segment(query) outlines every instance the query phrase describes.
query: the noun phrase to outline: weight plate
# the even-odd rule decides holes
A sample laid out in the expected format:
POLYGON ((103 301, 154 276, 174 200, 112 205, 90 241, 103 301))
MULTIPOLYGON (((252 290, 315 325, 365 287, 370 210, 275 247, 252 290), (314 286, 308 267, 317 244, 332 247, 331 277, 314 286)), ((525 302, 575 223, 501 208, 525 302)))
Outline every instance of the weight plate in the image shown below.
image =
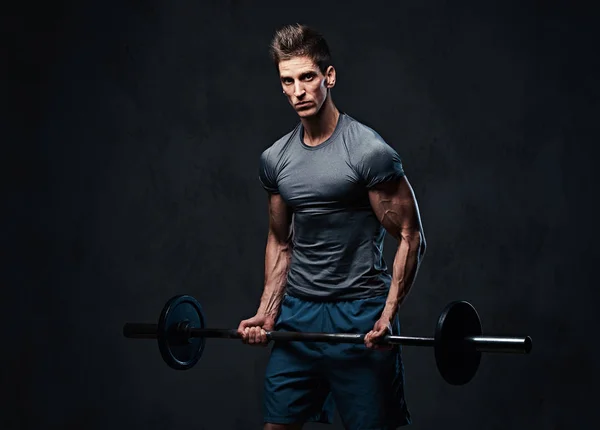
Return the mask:
POLYGON ((205 328, 205 321, 203 311, 198 301, 192 297, 187 295, 179 295, 171 298, 165 305, 161 313, 158 324, 157 336, 159 349, 163 360, 172 368, 178 370, 186 370, 194 366, 198 361, 202 355, 205 344, 205 338, 183 338, 177 335, 177 328, 180 323, 187 323, 190 328, 205 328))
POLYGON ((463 301, 455 301, 448 304, 440 316, 435 330, 435 358, 438 369, 445 381, 452 385, 463 385, 469 382, 475 375, 479 367, 481 359, 481 353, 471 344, 464 341, 465 337, 482 335, 482 328, 480 319, 476 310, 470 303, 463 301))

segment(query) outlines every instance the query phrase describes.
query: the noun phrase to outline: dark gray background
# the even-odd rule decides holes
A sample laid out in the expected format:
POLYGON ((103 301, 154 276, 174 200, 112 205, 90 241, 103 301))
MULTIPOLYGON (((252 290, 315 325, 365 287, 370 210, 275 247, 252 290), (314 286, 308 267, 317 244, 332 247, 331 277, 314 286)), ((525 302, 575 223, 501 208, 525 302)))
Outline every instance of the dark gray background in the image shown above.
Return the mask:
MULTIPOLYGON (((240 1, 81 1, 70 4, 22 2, 7 10, 2 21, 10 49, 3 55, 2 176, 2 342, 0 428, 5 429, 260 429, 261 377, 269 351, 229 341, 210 340, 200 364, 189 372, 176 372, 163 365, 154 342, 125 340, 120 330, 127 320, 155 321, 165 301, 174 294, 191 293, 202 303, 210 326, 233 328, 256 309, 262 286, 267 219, 266 195, 257 182, 257 165, 260 152, 296 124, 297 118, 283 97, 266 51, 274 29, 282 24, 300 22, 318 27, 330 41, 339 75, 333 98, 341 109, 376 129, 400 154, 419 201, 429 248, 415 287, 400 313, 406 334, 432 335, 439 311, 452 299, 467 299, 476 306, 488 333, 532 335, 535 348, 530 356, 485 355, 477 377, 466 387, 447 386, 438 375, 431 348, 405 348, 407 396, 416 429, 581 429, 595 427, 598 364, 594 358, 597 254, 595 213, 598 98, 594 15, 580 3, 515 1, 473 2, 417 1, 260 2, 240 1)), ((386 257, 391 264, 394 243, 387 240, 386 257)))

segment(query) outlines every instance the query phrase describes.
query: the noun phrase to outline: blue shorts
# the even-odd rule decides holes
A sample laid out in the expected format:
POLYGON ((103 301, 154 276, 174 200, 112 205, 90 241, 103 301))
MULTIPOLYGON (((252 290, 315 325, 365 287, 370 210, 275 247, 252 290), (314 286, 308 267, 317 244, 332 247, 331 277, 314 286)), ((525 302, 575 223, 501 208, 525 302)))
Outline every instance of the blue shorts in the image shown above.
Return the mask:
MULTIPOLYGON (((336 406, 346 430, 391 430, 411 423, 411 418, 404 398, 404 373, 400 345, 389 351, 369 350, 362 344, 337 344, 301 342, 274 343, 266 370, 264 393, 264 422, 281 424, 315 422, 332 424, 336 406)), ((386 301, 386 296, 339 302, 313 302, 285 295, 275 329, 282 331, 345 333, 368 333, 379 318, 386 301)), ((393 326, 393 334, 400 334, 399 320, 395 319, 393 326)))

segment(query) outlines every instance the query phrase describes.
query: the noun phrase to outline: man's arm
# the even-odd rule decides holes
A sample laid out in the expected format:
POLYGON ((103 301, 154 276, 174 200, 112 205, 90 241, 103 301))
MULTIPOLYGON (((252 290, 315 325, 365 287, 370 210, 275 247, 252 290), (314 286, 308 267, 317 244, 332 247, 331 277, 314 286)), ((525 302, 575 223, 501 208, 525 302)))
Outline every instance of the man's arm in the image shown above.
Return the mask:
POLYGON ((265 275, 264 288, 256 315, 251 318, 241 321, 238 327, 238 331, 244 343, 267 345, 266 331, 273 330, 283 297, 291 259, 292 237, 291 230, 292 212, 279 194, 270 194, 268 207, 269 217, 269 224, 265 256, 265 275))
POLYGON ((417 272, 425 252, 426 244, 417 203, 411 186, 406 177, 402 177, 399 181, 383 183, 369 190, 369 197, 372 208, 378 219, 388 233, 398 241, 398 245, 393 264, 392 280, 387 300, 381 318, 391 322, 410 290, 416 277, 417 272))
POLYGON ((270 194, 268 210, 269 212, 269 227, 265 255, 265 280, 264 289, 257 314, 270 318, 276 318, 283 296, 291 258, 292 239, 291 230, 292 210, 286 205, 280 194, 270 194))

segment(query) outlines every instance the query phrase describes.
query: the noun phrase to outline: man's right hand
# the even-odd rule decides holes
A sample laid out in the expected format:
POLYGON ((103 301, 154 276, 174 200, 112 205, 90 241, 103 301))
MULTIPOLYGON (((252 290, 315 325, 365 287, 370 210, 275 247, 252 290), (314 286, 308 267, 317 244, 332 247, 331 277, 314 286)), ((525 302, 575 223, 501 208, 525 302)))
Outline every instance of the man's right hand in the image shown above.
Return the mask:
POLYGON ((266 346, 268 343, 266 332, 274 329, 275 323, 274 318, 262 316, 263 315, 255 315, 254 317, 241 321, 238 327, 237 331, 241 338, 243 343, 262 346, 266 346))

